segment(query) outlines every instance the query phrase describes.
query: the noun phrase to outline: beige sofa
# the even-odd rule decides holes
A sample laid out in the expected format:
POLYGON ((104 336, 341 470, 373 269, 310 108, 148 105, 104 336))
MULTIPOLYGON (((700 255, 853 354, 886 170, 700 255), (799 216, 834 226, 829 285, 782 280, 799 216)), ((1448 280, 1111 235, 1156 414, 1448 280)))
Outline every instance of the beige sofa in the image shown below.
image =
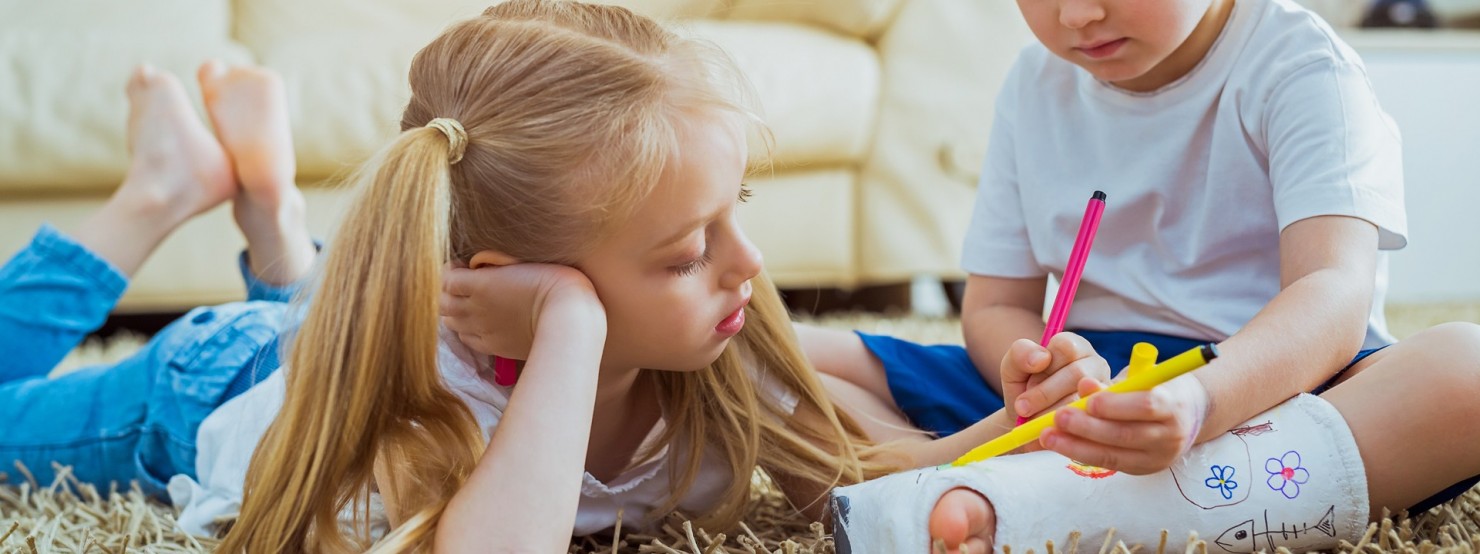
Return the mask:
MULTIPOLYGON (((757 194, 742 216, 778 284, 797 287, 842 287, 904 281, 917 274, 955 275, 960 237, 970 210, 976 166, 983 155, 995 92, 1016 52, 1029 38, 1012 3, 995 0, 620 0, 621 4, 656 17, 673 20, 729 50, 757 87, 777 140, 777 173, 751 183, 757 194)), ((412 54, 451 21, 478 14, 490 0, 74 0, 63 2, 0 1, 0 216, 0 256, 19 249, 43 220, 70 229, 107 197, 126 169, 124 83, 131 66, 147 61, 190 80, 195 65, 209 57, 264 64, 282 73, 288 86, 301 182, 310 200, 315 233, 329 234, 346 194, 325 184, 352 167, 390 137, 408 94, 405 73, 412 54)), ((243 241, 223 208, 194 221, 168 241, 138 274, 120 309, 128 311, 161 311, 242 298, 233 258, 243 241)))

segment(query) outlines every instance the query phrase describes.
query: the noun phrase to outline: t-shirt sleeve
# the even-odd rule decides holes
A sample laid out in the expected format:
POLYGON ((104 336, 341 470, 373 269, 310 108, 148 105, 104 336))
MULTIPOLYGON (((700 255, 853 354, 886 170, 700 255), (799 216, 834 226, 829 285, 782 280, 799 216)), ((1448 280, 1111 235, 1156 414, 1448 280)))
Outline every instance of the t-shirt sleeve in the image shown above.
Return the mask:
POLYGON ((1396 250, 1406 246, 1407 225, 1403 194, 1402 141, 1396 125, 1380 106, 1364 69, 1359 62, 1332 58, 1306 64, 1281 81, 1270 96, 1264 124, 1276 215, 1281 230, 1298 221, 1312 217, 1334 215, 1361 218, 1379 228, 1379 249, 1396 250))
POLYGON ((1007 78, 998 97, 985 161, 980 177, 973 211, 962 249, 962 268, 969 274, 1010 278, 1027 278, 1044 276, 1048 273, 1036 262, 1030 246, 1017 177, 1017 155, 1014 139, 1014 115, 1017 111, 1018 89, 1022 86, 1024 57, 1020 56, 1007 78))

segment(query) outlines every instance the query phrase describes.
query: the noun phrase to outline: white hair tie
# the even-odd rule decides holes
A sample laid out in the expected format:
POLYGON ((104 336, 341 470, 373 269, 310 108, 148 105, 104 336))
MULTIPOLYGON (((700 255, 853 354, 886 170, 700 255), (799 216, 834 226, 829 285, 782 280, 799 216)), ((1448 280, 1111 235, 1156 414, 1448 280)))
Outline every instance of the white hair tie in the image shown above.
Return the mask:
POLYGON ((457 164, 463 157, 468 140, 465 129, 457 120, 449 118, 434 118, 425 125, 438 129, 446 136, 449 142, 449 164, 457 164))

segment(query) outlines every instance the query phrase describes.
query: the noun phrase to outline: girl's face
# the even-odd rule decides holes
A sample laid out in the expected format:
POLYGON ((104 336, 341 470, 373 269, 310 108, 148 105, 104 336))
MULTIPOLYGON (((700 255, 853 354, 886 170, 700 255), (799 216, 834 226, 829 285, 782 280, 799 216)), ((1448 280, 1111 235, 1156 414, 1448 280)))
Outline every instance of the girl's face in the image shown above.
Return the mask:
POLYGON ((1056 55, 1086 70, 1097 78, 1134 90, 1148 90, 1146 86, 1137 86, 1136 80, 1151 73, 1182 47, 1214 4, 1226 0, 1017 0, 1019 7, 1036 38, 1056 55))
POLYGON ((744 310, 752 291, 750 280, 762 270, 762 256, 741 230, 736 214, 746 170, 747 150, 743 127, 735 116, 689 115, 679 127, 680 150, 665 168, 658 184, 638 205, 632 219, 601 241, 594 253, 577 265, 591 280, 607 312, 608 332, 603 366, 687 371, 700 369, 712 363, 744 325, 744 310))

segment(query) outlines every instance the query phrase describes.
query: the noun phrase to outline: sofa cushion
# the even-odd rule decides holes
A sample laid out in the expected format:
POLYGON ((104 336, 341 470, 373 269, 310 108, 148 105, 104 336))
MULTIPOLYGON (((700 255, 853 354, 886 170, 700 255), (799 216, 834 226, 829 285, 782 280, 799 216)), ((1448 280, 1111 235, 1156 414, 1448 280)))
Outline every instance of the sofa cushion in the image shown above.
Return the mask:
MULTIPOLYGON (((765 121, 775 136, 774 160, 780 167, 854 164, 863 161, 878 115, 881 81, 879 61, 875 51, 862 41, 823 32, 816 28, 789 23, 725 22, 702 20, 688 24, 689 31, 717 44, 733 58, 757 91, 765 121)), ((763 151, 756 145, 752 145, 753 159, 763 151)))
MULTIPOLYGON (((235 34, 240 41, 256 49, 286 38, 295 38, 335 30, 355 30, 370 31, 397 39, 408 39, 413 43, 427 43, 439 32, 453 22, 478 15, 489 6, 501 3, 496 0, 311 0, 235 0, 235 34)), ((662 20, 709 17, 721 11, 722 0, 607 0, 602 2, 627 7, 639 13, 662 20)))
MULTIPOLYGON (((776 142, 773 160, 779 166, 855 164, 862 159, 876 119, 880 81, 877 59, 872 49, 860 41, 794 24, 697 20, 685 25, 686 31, 707 38, 730 53, 755 86, 776 142), (794 56, 797 51, 809 52, 807 56, 794 56)), ((370 30, 342 30, 332 27, 304 35, 285 35, 255 47, 259 61, 281 73, 287 86, 301 180, 317 180, 342 172, 360 162, 397 132, 400 115, 410 95, 406 77, 412 55, 431 38, 370 30)), ((759 160, 763 154, 762 144, 751 148, 759 160)))
POLYGON ((194 99, 200 97, 194 83, 194 68, 209 56, 234 61, 249 60, 249 53, 228 39, 229 6, 225 0, 142 0, 127 2, 32 2, 21 0, 0 0, 0 66, 5 67, 5 78, 0 79, 0 193, 47 192, 99 193, 109 191, 119 183, 127 164, 125 137, 127 105, 125 86, 133 67, 145 62, 179 75, 194 99))

